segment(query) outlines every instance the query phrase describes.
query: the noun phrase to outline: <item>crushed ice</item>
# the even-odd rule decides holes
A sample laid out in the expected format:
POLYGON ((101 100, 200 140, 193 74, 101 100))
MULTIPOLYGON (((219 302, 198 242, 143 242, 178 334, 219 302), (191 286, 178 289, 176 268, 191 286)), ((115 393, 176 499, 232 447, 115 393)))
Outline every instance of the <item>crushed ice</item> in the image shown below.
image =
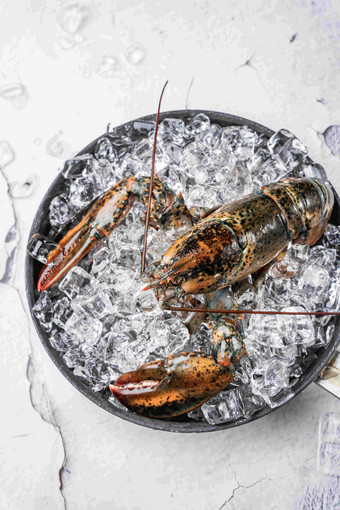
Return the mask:
MULTIPOLYGON (((101 242, 57 284, 41 294, 33 309, 42 327, 49 332, 51 344, 77 376, 82 377, 95 392, 102 391, 113 405, 121 406, 109 394, 107 387, 120 373, 135 369, 141 364, 183 350, 202 350, 212 355, 211 330, 204 321, 191 336, 186 325, 193 314, 162 311, 152 290, 141 292, 145 284, 139 278, 144 225, 141 220, 144 210, 141 203, 136 202, 124 221, 106 240, 101 242)), ((206 114, 199 114, 187 122, 176 118, 168 118, 160 122, 156 156, 156 173, 176 192, 181 191, 188 207, 211 207, 240 198, 260 186, 287 176, 311 175, 316 166, 307 155, 306 147, 288 130, 280 130, 269 139, 246 126, 222 126, 212 124, 206 114)), ((248 354, 238 365, 234 382, 225 390, 198 409, 189 413, 190 418, 216 424, 240 418, 247 418, 266 405, 273 407, 290 399, 293 393, 293 386, 304 371, 315 358, 315 350, 330 342, 335 320, 328 317, 246 315, 243 325, 248 354)), ((291 245, 283 262, 273 267, 258 292, 254 291, 251 279, 242 285, 225 291, 225 301, 243 308, 292 311, 315 310, 337 310, 339 305, 339 254, 340 228, 329 225, 320 243, 315 247, 291 245)), ((93 154, 84 154, 66 162, 64 169, 65 189, 50 203, 50 223, 56 233, 60 231, 71 218, 117 181, 130 174, 137 176, 150 175, 155 122, 141 120, 114 130, 108 127, 107 134, 99 140, 93 154)), ((147 264, 157 261, 175 239, 171 234, 149 228, 147 264)), ((35 234, 28 247, 30 254, 44 263, 49 251, 55 247, 54 241, 35 234)), ((136 64, 143 59, 141 48, 134 48, 129 58, 136 64)), ((195 296, 196 303, 204 304, 204 297, 195 296)), ((68 30, 73 33, 76 27, 77 19, 68 30)))

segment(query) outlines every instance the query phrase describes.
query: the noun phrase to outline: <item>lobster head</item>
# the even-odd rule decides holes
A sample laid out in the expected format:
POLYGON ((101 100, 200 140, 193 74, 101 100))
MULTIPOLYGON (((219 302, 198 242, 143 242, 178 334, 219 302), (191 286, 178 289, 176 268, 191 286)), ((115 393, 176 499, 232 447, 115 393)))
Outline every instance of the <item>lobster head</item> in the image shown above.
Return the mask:
POLYGON ((154 287, 166 296, 171 289, 177 289, 185 293, 194 294, 211 292, 219 288, 229 285, 230 278, 239 265, 242 252, 235 236, 231 229, 220 221, 212 221, 210 217, 201 221, 192 229, 177 240, 168 249, 163 256, 160 265, 149 277, 155 280, 145 288, 154 287))

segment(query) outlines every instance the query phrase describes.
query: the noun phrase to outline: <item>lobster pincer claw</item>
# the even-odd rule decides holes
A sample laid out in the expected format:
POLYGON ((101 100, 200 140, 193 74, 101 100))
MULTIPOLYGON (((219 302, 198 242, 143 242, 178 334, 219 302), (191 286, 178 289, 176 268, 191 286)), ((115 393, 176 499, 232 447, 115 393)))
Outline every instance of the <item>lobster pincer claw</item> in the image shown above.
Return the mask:
POLYGON ((136 370, 122 375, 116 380, 115 384, 110 385, 110 389, 114 396, 126 407, 135 413, 154 418, 168 418, 180 415, 198 407, 224 389, 233 381, 234 377, 233 365, 226 367, 219 364, 212 357, 200 352, 170 355, 166 360, 153 361, 143 365, 136 370))
POLYGON ((38 291, 43 291, 47 289, 61 278, 79 261, 89 252, 98 241, 102 237, 97 230, 90 225, 82 222, 70 231, 53 251, 48 255, 47 262, 41 270, 38 278, 37 287, 38 291))

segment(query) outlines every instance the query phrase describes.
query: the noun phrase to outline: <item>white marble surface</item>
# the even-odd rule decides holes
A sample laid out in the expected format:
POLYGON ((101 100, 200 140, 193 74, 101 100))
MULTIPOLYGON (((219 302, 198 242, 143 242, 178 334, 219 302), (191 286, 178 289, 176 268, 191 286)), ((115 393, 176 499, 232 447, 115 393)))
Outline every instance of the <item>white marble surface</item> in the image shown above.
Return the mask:
POLYGON ((15 157, 5 165, 5 154, 1 151, 0 196, 1 219, 0 234, 0 314, 2 415, 0 433, 0 507, 9 510, 76 509, 107 510, 116 509, 246 509, 334 508, 320 503, 323 494, 333 495, 340 480, 318 473, 316 462, 317 427, 321 414, 340 411, 339 401, 314 384, 287 405, 255 423, 217 433, 178 435, 145 429, 111 416, 81 395, 64 378, 46 354, 28 316, 24 288, 24 258, 28 232, 37 206, 65 160, 105 131, 108 121, 115 125, 155 111, 161 87, 167 78, 170 82, 163 101, 163 110, 194 108, 228 112, 258 121, 274 129, 289 128, 308 145, 312 158, 324 165, 336 190, 340 192, 339 155, 333 155, 321 135, 331 125, 340 124, 340 4, 335 0, 305 0, 171 1, 124 1, 97 0, 90 3, 37 0, 18 2, 3 1, 0 8, 0 141, 8 141, 15 157), (18 186, 33 178, 33 191, 27 198, 13 198, 24 191, 18 186), (17 236, 4 246, 5 239, 14 222, 17 227, 17 236), (82 18, 79 22, 66 16, 80 11, 82 18), (139 45, 131 56, 132 45, 139 45))

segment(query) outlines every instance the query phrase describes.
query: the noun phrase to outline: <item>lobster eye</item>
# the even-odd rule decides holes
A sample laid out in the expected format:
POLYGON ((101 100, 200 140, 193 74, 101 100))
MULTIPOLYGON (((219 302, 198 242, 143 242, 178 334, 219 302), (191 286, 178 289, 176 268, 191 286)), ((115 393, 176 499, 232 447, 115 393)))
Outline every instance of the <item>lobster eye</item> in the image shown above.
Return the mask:
POLYGON ((172 284, 175 286, 177 286, 181 284, 183 280, 183 277, 178 276, 174 278, 173 277, 172 284))

